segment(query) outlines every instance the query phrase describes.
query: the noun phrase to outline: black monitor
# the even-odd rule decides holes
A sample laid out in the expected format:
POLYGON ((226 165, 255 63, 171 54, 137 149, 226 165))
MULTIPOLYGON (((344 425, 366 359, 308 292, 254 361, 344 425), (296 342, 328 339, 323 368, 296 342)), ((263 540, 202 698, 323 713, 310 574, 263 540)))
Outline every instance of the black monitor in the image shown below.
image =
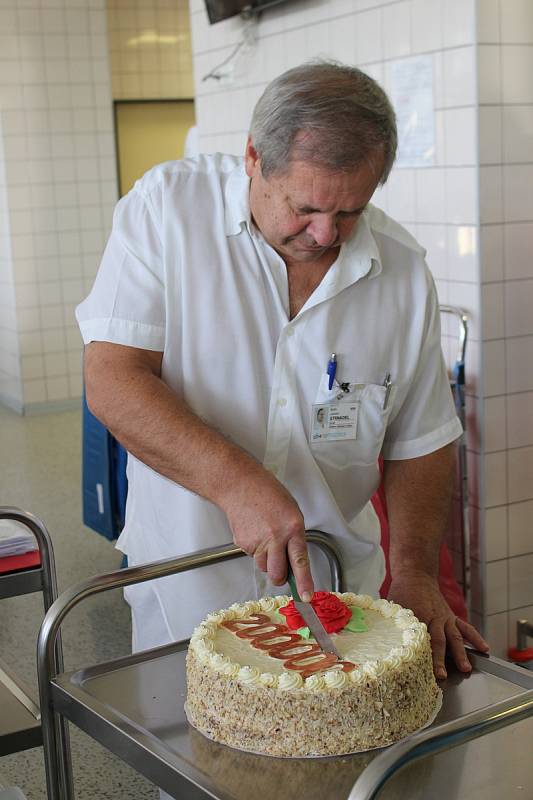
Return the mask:
POLYGON ((210 24, 213 24, 246 11, 251 14, 258 13, 264 9, 287 1, 285 0, 205 0, 206 8, 210 24))

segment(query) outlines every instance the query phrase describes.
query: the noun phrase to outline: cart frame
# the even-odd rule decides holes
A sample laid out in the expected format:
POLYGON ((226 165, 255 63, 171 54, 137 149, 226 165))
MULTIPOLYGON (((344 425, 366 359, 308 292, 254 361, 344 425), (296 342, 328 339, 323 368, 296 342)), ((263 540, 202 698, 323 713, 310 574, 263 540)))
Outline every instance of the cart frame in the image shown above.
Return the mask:
MULTIPOLYGON (((36 538, 40 555, 40 566, 17 572, 0 574, 0 599, 42 591, 45 615, 58 597, 57 579, 53 547, 51 537, 44 523, 37 516, 16 507, 0 506, 0 520, 11 520, 27 527, 36 538)), ((20 730, 13 739, 13 752, 41 745, 43 741, 42 733, 42 716, 30 693, 8 669, 1 669, 2 681, 8 690, 37 721, 41 721, 41 728, 23 735, 20 730), (19 747, 24 738, 26 747, 19 747)), ((72 792, 73 781, 69 737, 65 718, 54 720, 54 735, 55 751, 49 755, 55 762, 58 775, 66 795, 72 792)), ((62 672, 64 668, 61 637, 59 633, 55 639, 50 656, 55 672, 62 672)))
MULTIPOLYGON (((52 605, 45 617, 38 637, 37 664, 48 800, 74 800, 74 791, 72 783, 65 780, 64 775, 71 774, 70 763, 70 754, 67 746, 65 717, 55 710, 50 682, 63 670, 62 661, 58 662, 55 653, 55 648, 60 635, 60 626, 67 614, 83 599, 94 594, 183 572, 191 569, 212 565, 248 555, 234 543, 218 547, 209 548, 181 557, 114 571, 88 579, 66 590, 52 605)), ((340 555, 331 538, 321 531, 311 530, 306 533, 307 541, 320 549, 328 559, 333 590, 343 592, 343 582, 340 555)))

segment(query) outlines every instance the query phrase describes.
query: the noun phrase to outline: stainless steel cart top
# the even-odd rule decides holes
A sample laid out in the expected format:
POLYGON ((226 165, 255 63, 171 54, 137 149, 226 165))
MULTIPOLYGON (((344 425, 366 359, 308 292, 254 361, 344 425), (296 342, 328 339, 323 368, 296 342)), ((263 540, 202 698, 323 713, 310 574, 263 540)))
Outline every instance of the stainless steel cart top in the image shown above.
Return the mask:
MULTIPOLYGON (((55 680, 52 691, 56 709, 159 786, 173 795, 224 800, 249 800, 254 796, 279 800, 323 800, 327 798, 346 799, 358 777, 381 750, 341 758, 285 759, 251 755, 210 741, 187 724, 183 708, 185 696, 185 657, 187 642, 182 642, 102 665, 61 675, 55 680)), ((380 796, 388 800, 419 797, 491 800, 533 798, 533 722, 531 718, 505 729, 414 764, 390 780, 380 796)), ((471 653, 474 671, 468 678, 453 672, 444 685, 444 703, 436 724, 447 722, 474 710, 523 694, 523 688, 513 681, 518 677, 533 688, 533 677, 498 660, 471 653)))
MULTIPOLYGON (((46 678, 45 660, 61 620, 77 601, 95 592, 191 568, 240 555, 238 548, 227 546, 169 562, 124 570, 87 582, 57 601, 44 622, 39 643, 41 684, 48 711, 67 718, 171 795, 194 800, 211 797, 220 800, 249 800, 253 797, 270 800, 370 800, 399 766, 426 753, 427 757, 410 764, 389 779, 380 794, 380 798, 410 800, 414 798, 492 800, 533 798, 533 760, 530 755, 533 730, 533 674, 495 658, 469 651, 473 672, 469 677, 451 670, 445 683, 443 707, 432 727, 392 747, 345 757, 284 759, 248 754, 210 741, 187 724, 183 708, 185 697, 185 657, 187 642, 180 642, 96 666, 46 678), (487 731, 491 734, 469 741, 487 731)), ((57 800, 53 791, 49 800, 57 800)))

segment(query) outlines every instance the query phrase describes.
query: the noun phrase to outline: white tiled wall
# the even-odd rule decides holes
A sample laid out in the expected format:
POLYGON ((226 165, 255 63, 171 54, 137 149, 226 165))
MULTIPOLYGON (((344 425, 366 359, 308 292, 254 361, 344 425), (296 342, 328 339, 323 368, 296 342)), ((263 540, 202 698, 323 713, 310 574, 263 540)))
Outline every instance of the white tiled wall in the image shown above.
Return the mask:
MULTIPOLYGON (((530 505, 533 501, 533 433, 531 429, 533 385, 533 208, 533 37, 533 5, 530 0, 318 0, 291 1, 264 12, 257 27, 257 47, 236 60, 233 79, 203 79, 229 56, 243 36, 243 21, 234 18, 209 26, 202 0, 190 0, 196 103, 202 150, 242 153, 252 107, 268 81, 283 70, 316 56, 332 57, 362 67, 390 90, 392 64, 415 55, 429 54, 433 69, 436 143, 434 165, 424 168, 396 169, 373 200, 410 229, 426 248, 441 301, 465 308, 470 318, 466 371, 468 398, 467 417, 474 567, 473 606, 477 621, 484 625, 503 655, 513 628, 514 603, 533 604, 533 552, 530 505)), ((450 362, 455 356, 456 344, 454 327, 445 323, 443 345, 450 362)))
POLYGON ((73 313, 92 281, 110 223, 117 192, 104 0, 4 0, 0 7, 0 107, 5 168, 5 219, 8 226, 18 348, 8 347, 9 333, 2 329, 2 352, 19 358, 22 390, 5 399, 22 410, 81 397, 81 344, 73 313))
POLYGON ((488 615, 487 628, 499 644, 500 654, 516 642, 516 619, 531 616, 533 600, 533 387, 533 115, 533 4, 528 0, 478 0, 478 54, 480 183, 483 200, 480 211, 480 236, 483 244, 480 268, 483 296, 484 331, 486 335, 483 392, 485 398, 484 451, 490 451, 484 507, 479 513, 484 524, 485 556, 484 592, 480 592, 482 609, 488 615))
POLYGON ((0 110, 0 401, 5 403, 16 409, 20 408, 22 401, 22 387, 20 367, 19 346, 17 331, 15 293, 13 276, 8 207, 5 154, 3 140, 3 124, 2 113, 0 110))
POLYGON ((194 96, 190 35, 188 0, 108 0, 107 5, 108 36, 112 66, 112 89, 114 99, 190 98, 194 96))

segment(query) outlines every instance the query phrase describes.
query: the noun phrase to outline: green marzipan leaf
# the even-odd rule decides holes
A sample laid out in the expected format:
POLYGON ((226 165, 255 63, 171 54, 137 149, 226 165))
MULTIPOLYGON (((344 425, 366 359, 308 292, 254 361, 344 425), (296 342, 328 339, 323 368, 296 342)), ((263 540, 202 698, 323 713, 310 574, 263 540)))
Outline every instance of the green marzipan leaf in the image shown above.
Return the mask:
POLYGON ((305 639, 309 639, 311 635, 310 633, 310 629, 306 626, 299 629, 295 632, 298 634, 303 638, 305 639))
POLYGON ((350 620, 347 624, 344 629, 354 632, 365 632, 369 630, 364 620, 364 613, 362 609, 356 607, 352 609, 352 616, 350 620))

